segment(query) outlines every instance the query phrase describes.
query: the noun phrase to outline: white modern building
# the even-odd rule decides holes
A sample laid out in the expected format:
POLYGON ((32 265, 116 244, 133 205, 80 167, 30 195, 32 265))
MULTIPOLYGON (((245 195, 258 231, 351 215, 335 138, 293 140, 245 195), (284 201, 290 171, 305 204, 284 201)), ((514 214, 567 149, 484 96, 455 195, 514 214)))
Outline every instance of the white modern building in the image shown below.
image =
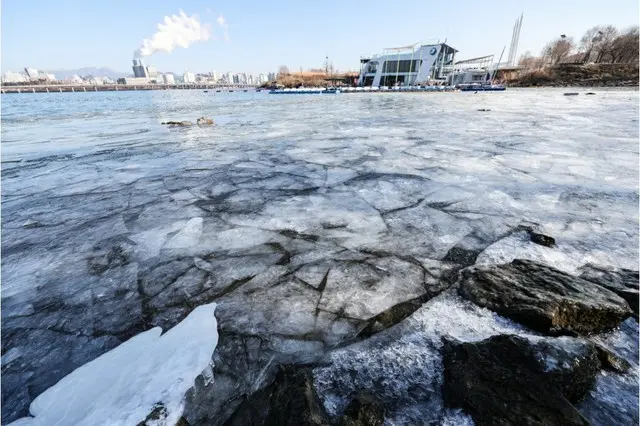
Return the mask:
POLYGON ((173 74, 171 73, 166 73, 164 74, 163 75, 163 80, 164 84, 172 85, 175 84, 175 78, 173 74))
POLYGON ((486 83, 491 80, 494 70, 494 54, 485 56, 458 61, 451 67, 452 69, 447 78, 447 84, 454 86, 462 84, 481 83, 486 83))
POLYGON ((443 81, 447 76, 447 72, 453 63, 457 50, 445 43, 427 44, 415 43, 417 44, 396 48, 384 49, 382 54, 369 57, 361 58, 361 71, 358 81, 358 86, 389 86, 402 85, 406 86, 424 84, 434 80, 443 81))

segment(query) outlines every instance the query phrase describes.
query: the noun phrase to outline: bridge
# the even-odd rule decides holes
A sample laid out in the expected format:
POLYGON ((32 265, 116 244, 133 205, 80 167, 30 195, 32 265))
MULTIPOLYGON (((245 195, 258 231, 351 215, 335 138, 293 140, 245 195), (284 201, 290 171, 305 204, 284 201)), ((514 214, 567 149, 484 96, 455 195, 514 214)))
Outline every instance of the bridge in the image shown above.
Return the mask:
POLYGON ((257 89, 257 86, 247 85, 229 85, 202 83, 184 83, 182 84, 151 84, 137 85, 115 84, 48 84, 26 85, 2 85, 0 90, 2 94, 17 93, 51 93, 74 92, 124 91, 172 90, 214 90, 222 92, 245 91, 253 91, 257 89))

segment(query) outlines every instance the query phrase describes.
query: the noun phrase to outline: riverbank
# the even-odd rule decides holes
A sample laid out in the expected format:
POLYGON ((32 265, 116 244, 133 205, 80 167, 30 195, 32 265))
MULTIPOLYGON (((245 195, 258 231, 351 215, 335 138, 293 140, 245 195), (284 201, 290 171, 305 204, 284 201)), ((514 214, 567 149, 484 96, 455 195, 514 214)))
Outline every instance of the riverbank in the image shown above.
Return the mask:
POLYGON ((639 69, 638 64, 589 64, 585 65, 567 64, 521 73, 514 79, 504 82, 511 87, 566 87, 570 86, 577 87, 637 87, 639 82, 639 69))

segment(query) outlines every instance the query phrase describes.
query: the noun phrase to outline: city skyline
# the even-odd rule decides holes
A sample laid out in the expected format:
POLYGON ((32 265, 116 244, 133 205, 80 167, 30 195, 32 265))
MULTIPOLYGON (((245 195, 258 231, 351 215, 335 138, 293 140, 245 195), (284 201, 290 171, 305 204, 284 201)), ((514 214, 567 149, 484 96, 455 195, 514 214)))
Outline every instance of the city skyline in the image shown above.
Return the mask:
POLYGON ((132 51, 144 50, 146 62, 165 72, 182 73, 185 69, 200 73, 212 70, 238 70, 252 74, 276 71, 283 64, 293 70, 320 68, 328 55, 337 70, 358 70, 360 56, 379 52, 384 48, 440 39, 460 50, 460 59, 498 53, 509 43, 514 21, 524 12, 524 20, 518 55, 528 50, 537 55, 547 41, 564 33, 578 39, 593 25, 610 24, 622 29, 637 24, 638 2, 630 0, 615 0, 605 3, 592 0, 555 2, 550 0, 508 2, 499 0, 466 4, 462 11, 443 4, 427 5, 422 2, 408 2, 403 7, 389 8, 387 3, 375 0, 365 6, 330 2, 320 11, 288 1, 277 0, 269 4, 246 2, 239 4, 228 1, 214 3, 201 0, 154 2, 154 6, 119 1, 87 4, 78 0, 67 0, 59 4, 47 3, 26 15, 17 0, 2 3, 2 71, 20 71, 26 66, 44 70, 107 67, 115 71, 129 73, 132 51), (154 34, 165 17, 179 16, 181 9, 189 20, 190 30, 182 33, 175 44, 167 48, 154 46, 154 34))

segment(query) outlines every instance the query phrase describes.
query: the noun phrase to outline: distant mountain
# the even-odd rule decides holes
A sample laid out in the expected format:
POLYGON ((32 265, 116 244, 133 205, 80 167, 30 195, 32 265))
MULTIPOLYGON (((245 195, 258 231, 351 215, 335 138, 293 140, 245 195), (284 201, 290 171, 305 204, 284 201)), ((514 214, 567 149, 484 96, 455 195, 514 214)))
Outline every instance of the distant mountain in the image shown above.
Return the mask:
POLYGON ((96 77, 108 77, 114 79, 122 78, 127 77, 133 73, 131 72, 119 72, 106 67, 82 67, 84 68, 61 70, 48 70, 47 72, 55 75, 56 79, 62 80, 70 77, 74 75, 83 76, 90 75, 96 77))

